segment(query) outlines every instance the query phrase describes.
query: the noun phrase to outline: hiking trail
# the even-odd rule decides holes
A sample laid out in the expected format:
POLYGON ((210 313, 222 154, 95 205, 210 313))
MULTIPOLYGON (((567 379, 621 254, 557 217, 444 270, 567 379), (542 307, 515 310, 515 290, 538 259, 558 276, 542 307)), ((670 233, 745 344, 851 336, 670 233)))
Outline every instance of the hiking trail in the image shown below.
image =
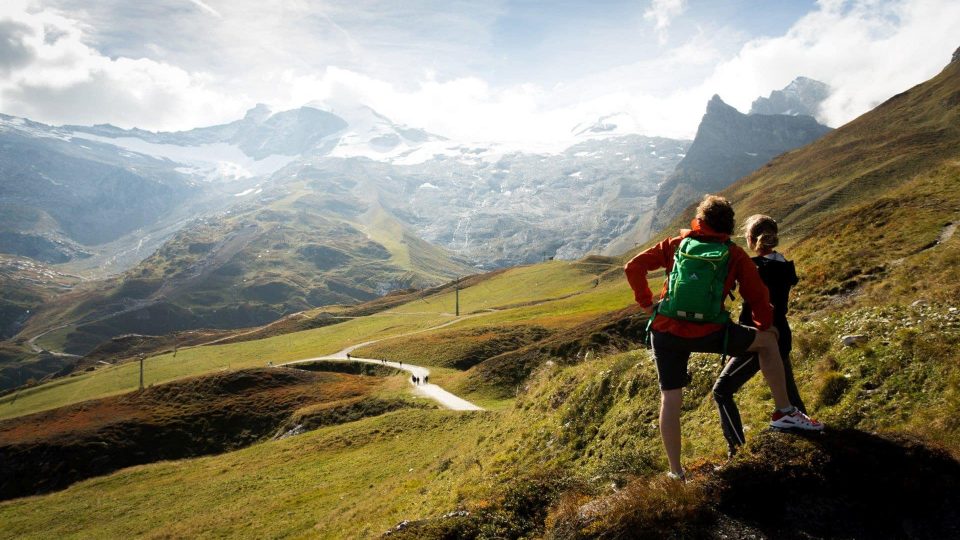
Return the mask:
MULTIPOLYGON (((372 340, 349 346, 338 352, 331 355, 304 359, 277 364, 278 367, 288 367, 320 361, 355 362, 385 366, 408 372, 422 380, 431 373, 428 368, 412 364, 381 360, 348 356, 352 351, 384 340, 413 335, 446 327, 487 312, 468 315, 428 328, 395 336, 372 340)), ((434 383, 414 385, 408 378, 409 383, 414 386, 417 394, 437 401, 442 406, 451 410, 484 410, 484 409, 447 391, 434 383)))

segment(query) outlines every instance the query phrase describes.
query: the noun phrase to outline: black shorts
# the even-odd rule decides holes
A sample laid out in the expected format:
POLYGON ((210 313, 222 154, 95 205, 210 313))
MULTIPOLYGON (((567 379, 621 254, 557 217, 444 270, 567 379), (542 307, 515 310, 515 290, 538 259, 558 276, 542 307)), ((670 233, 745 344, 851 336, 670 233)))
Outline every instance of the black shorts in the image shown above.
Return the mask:
POLYGON ((737 356, 745 354, 754 341, 758 330, 751 327, 730 323, 725 328, 699 338, 685 338, 654 330, 652 332, 652 348, 661 390, 670 390, 682 388, 689 384, 688 363, 691 352, 695 352, 723 354, 724 330, 728 332, 726 353, 730 356, 737 356))

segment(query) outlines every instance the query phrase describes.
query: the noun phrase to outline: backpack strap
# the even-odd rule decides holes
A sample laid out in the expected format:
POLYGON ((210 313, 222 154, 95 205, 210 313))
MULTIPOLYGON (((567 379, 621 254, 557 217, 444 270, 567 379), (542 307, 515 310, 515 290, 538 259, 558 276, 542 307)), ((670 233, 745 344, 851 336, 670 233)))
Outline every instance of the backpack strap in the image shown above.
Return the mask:
POLYGON ((649 317, 648 324, 646 325, 644 341, 648 348, 652 348, 652 337, 651 335, 652 325, 659 311, 661 302, 656 302, 653 310, 649 317))

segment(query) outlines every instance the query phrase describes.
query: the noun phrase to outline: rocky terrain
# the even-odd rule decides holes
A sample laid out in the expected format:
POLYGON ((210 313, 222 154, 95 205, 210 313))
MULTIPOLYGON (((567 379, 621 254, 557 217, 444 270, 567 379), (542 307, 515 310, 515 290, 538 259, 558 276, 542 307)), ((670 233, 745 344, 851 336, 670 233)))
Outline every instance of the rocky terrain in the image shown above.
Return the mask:
POLYGON ((775 90, 767 97, 759 97, 752 103, 749 114, 779 115, 787 115, 794 116, 803 115, 818 118, 820 105, 830 96, 830 87, 824 83, 805 77, 798 77, 781 90, 775 90))
POLYGON ((785 152, 811 143, 830 131, 828 127, 819 124, 810 116, 801 116, 755 114, 745 115, 725 103, 716 94, 709 102, 695 138, 687 154, 666 181, 661 184, 657 196, 656 213, 652 221, 651 232, 660 230, 685 208, 704 194, 722 190, 740 178, 758 169, 771 159, 785 152))

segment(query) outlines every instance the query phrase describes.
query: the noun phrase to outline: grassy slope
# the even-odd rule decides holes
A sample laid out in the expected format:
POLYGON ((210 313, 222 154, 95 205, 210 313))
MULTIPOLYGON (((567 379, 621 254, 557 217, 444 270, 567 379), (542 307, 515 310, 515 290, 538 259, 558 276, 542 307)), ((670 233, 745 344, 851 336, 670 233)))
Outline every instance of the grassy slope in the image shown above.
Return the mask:
POLYGON ((370 300, 396 288, 432 286, 475 271, 443 249, 414 238, 389 214, 375 205, 363 213, 363 204, 347 193, 323 193, 323 186, 307 181, 290 181, 276 199, 261 205, 240 205, 232 212, 194 224, 177 234, 150 257, 123 275, 103 282, 92 283, 46 307, 42 317, 32 318, 24 334, 32 336, 63 323, 72 325, 44 337, 42 343, 57 350, 68 345, 72 351, 86 352, 110 336, 125 333, 159 334, 192 328, 232 328, 256 326, 309 307, 370 300), (128 315, 112 315, 122 309, 129 309, 134 301, 143 305, 128 315))
MULTIPOLYGON (((0 421, 0 500, 61 489, 79 480, 103 475, 127 467, 146 463, 221 453, 242 448, 300 426, 332 425, 423 403, 393 395, 405 377, 377 377, 277 368, 260 368, 232 371, 191 378, 111 397, 88 401, 20 418, 0 421)), ((397 374, 389 369, 383 375, 397 374)))
MULTIPOLYGON (((235 369, 264 366, 271 361, 276 363, 334 353, 349 345, 383 336, 394 335, 425 328, 446 321, 446 317, 431 315, 408 315, 404 316, 376 316, 352 320, 336 325, 255 341, 179 350, 175 357, 170 353, 148 358, 145 362, 145 386, 224 369, 235 369)), ((64 378, 0 398, 0 418, 8 418, 95 398, 112 395, 136 389, 139 379, 139 362, 130 362, 64 378)))
POLYGON ((450 253, 442 248, 433 245, 418 238, 413 234, 393 216, 378 205, 374 207, 358 219, 354 224, 376 242, 386 247, 391 254, 390 262, 401 268, 428 277, 436 282, 446 281, 455 276, 471 274, 473 270, 461 262, 452 259, 450 253))
POLYGON ((957 303, 960 299, 960 284, 956 271, 956 240, 937 248, 937 256, 923 251, 937 242, 946 224, 960 222, 960 195, 956 188, 960 180, 960 62, 951 63, 935 78, 897 96, 809 146, 785 154, 723 192, 734 202, 739 216, 766 212, 780 221, 784 249, 796 260, 803 277, 799 290, 798 308, 820 308, 832 305, 838 293, 856 290, 872 302, 911 301, 917 296, 957 303), (916 279, 914 271, 927 265, 914 262, 936 263, 923 269, 924 279, 916 279))
MULTIPOLYGON (((177 357, 167 354, 147 358, 145 384, 153 384, 222 369, 236 369, 330 354, 350 345, 382 337, 399 335, 452 320, 453 292, 441 292, 436 295, 413 301, 386 312, 325 327, 252 341, 178 350, 177 357)), ((564 328, 581 321, 584 317, 622 307, 629 300, 624 298, 623 283, 604 282, 600 287, 606 294, 569 296, 579 292, 592 291, 597 278, 594 272, 605 267, 577 263, 556 262, 502 272, 487 280, 475 280, 476 284, 461 291, 461 312, 475 312, 478 316, 451 328, 474 328, 485 324, 494 329, 519 323, 564 328), (494 313, 484 313, 485 309, 510 307, 517 307, 494 313), (553 302, 538 304, 530 302, 561 298, 553 302)), ((0 399, 0 419, 10 417, 131 390, 138 384, 139 365, 135 362, 100 369, 35 387, 0 399)), ((379 354, 416 345, 420 337, 414 336, 407 339, 399 338, 397 347, 373 352, 379 354)), ((417 359, 428 365, 445 365, 442 355, 435 360, 421 356, 417 359)))
POLYGON ((1 538, 94 537, 270 537, 371 538, 407 517, 438 514, 456 505, 456 474, 446 468, 466 454, 492 419, 483 415, 420 410, 400 411, 253 447, 219 456, 133 467, 109 476, 83 482, 58 493, 0 503, 1 538), (57 520, 50 520, 50 507, 57 507, 57 520))

